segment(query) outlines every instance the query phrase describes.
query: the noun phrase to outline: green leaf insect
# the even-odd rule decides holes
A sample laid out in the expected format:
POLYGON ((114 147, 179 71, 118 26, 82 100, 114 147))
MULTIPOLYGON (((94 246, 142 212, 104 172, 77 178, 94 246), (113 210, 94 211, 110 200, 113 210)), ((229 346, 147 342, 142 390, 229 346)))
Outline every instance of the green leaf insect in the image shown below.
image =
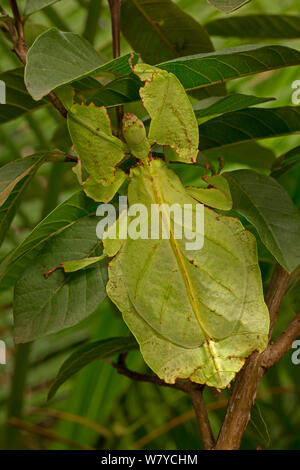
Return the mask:
MULTIPOLYGON (((263 351, 267 344, 269 321, 268 311, 264 301, 260 271, 258 266, 256 242, 252 234, 245 230, 238 219, 220 215, 208 208, 204 208, 204 245, 202 249, 187 249, 188 238, 176 239, 174 215, 170 213, 170 238, 123 240, 104 239, 104 252, 114 257, 109 265, 108 295, 121 311, 125 321, 137 340, 146 363, 157 375, 168 383, 173 383, 180 378, 219 388, 226 387, 243 365, 246 359, 254 350, 263 351)), ((195 214, 197 203, 187 192, 179 179, 161 159, 154 159, 147 165, 140 165, 132 170, 128 193, 129 210, 134 203, 144 204, 148 209, 148 216, 140 215, 140 222, 150 224, 151 204, 159 204, 162 208, 162 219, 167 215, 162 204, 183 209, 183 204, 189 204, 195 214)), ((197 227, 193 221, 193 229, 197 232, 197 227)))
POLYGON ((139 159, 138 165, 130 170, 128 192, 128 208, 120 212, 119 217, 103 234, 103 251, 101 256, 67 261, 61 265, 67 273, 89 268, 106 257, 110 257, 107 293, 122 313, 124 320, 138 342, 145 361, 158 376, 168 383, 173 383, 178 379, 186 379, 222 389, 227 386, 253 351, 264 351, 268 341, 269 315, 264 299, 255 237, 244 228, 239 220, 216 213, 210 207, 226 210, 233 208, 228 181, 221 175, 205 176, 209 188, 185 188, 176 174, 160 159, 153 159, 150 148, 156 143, 172 151, 172 159, 191 164, 197 159, 199 139, 197 121, 190 102, 181 84, 173 74, 145 64, 137 64, 133 70, 145 84, 139 92, 151 119, 147 136, 143 122, 132 114, 125 115, 123 121, 123 135, 126 143, 113 136, 105 107, 73 105, 68 116, 69 128, 75 148, 89 177, 83 183, 79 166, 76 171, 87 195, 97 201, 108 202, 118 190, 127 176, 118 166, 126 152, 139 159), (153 217, 156 217, 156 230, 153 234, 153 217), (133 226, 135 237, 131 236, 133 226))

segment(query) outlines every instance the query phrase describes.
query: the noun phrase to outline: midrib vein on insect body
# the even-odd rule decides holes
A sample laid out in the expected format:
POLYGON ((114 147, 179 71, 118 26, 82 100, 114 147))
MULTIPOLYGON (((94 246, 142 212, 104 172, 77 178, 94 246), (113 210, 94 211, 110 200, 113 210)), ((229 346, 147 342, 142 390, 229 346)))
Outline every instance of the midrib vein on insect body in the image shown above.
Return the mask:
MULTIPOLYGON (((205 339, 206 344, 217 372, 220 373, 221 370, 216 357, 215 353, 212 339, 206 330, 202 323, 201 316, 196 300, 194 290, 193 284, 188 272, 182 255, 179 247, 174 236, 171 226, 170 227, 170 243, 185 284, 191 306, 201 331, 205 339)), ((149 168, 150 178, 152 185, 156 203, 160 205, 166 203, 163 199, 161 188, 161 181, 159 181, 159 185, 157 185, 159 178, 157 174, 151 174, 151 168, 149 168)), ((162 210, 162 214, 166 221, 166 215, 164 210, 162 210)))

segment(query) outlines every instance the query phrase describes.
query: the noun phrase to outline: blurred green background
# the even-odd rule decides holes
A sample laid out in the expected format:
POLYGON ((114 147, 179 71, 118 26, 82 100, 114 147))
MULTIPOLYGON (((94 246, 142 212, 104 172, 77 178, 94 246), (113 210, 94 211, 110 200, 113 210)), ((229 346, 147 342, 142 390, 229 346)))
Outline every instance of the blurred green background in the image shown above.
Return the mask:
MULTIPOLYGON (((28 357, 24 354, 25 387, 14 380, 14 357, 18 353, 12 340, 12 289, 0 293, 0 338, 7 344, 7 365, 0 365, 0 447, 30 449, 197 449, 201 447, 198 431, 189 399, 180 392, 142 383, 135 383, 121 376, 107 364, 99 361, 88 366, 61 388, 53 400, 47 403, 46 398, 49 387, 61 364, 77 346, 86 341, 128 334, 127 329, 115 308, 107 299, 92 315, 79 325, 60 333, 42 339, 27 347, 28 357), (22 399, 24 395, 24 409, 22 420, 6 422, 22 399)), ((243 440, 242 448, 300 449, 300 365, 293 365, 291 361, 292 349, 267 375, 260 385, 257 402, 243 440)), ((62 30, 79 33, 91 41, 105 62, 112 58, 111 32, 109 10, 107 0, 63 0, 31 16, 26 35, 29 44, 35 35, 46 27, 55 26, 62 30)), ((49 163, 42 167, 28 189, 8 234, 0 250, 0 260, 29 234, 34 226, 60 202, 70 196, 78 186, 69 164, 54 166, 49 163)), ((58 147, 67 151, 70 145, 63 120, 54 109, 48 107, 0 126, 0 165, 41 150, 58 147)), ((228 86, 229 91, 277 98, 270 106, 291 106, 292 82, 300 79, 300 67, 292 67, 230 82, 228 86)), ((232 14, 299 14, 299 0, 284 0, 277 2, 270 0, 253 0, 249 4, 232 14)), ((216 10, 204 0, 178 0, 177 4, 202 24, 225 15, 216 10)), ((205 396, 213 429, 216 434, 224 415, 228 391, 221 393, 206 389, 205 396)), ((275 336, 283 329, 299 307, 299 290, 297 286, 288 293, 282 305, 275 336)), ((262 146, 271 150, 277 157, 300 144, 298 135, 260 141, 262 146)), ((295 203, 300 207, 300 164, 280 179, 295 203)), ((20 66, 4 35, 0 32, 0 73, 20 66)), ((212 37, 216 50, 256 41, 244 39, 212 37)), ((142 370, 144 366, 138 353, 130 353, 128 363, 133 368, 142 370)), ((279 41, 274 40, 256 42, 285 44, 300 50, 300 40, 279 41)), ((261 265, 264 278, 268 278, 270 262, 261 255, 261 265)), ((237 158, 231 164, 231 168, 244 168, 248 166, 237 158)), ((132 50, 123 37, 120 50, 124 53, 132 50)), ((264 172, 269 171, 261 165, 258 157, 257 170, 264 172)))

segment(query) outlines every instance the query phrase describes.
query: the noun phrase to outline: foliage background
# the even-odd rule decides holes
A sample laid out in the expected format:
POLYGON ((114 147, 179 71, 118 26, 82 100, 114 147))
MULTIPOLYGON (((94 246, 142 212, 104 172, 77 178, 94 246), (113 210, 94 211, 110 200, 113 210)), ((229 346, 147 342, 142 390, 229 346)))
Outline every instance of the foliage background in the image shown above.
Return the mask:
MULTIPOLYGON (((5 340, 8 347, 8 361, 6 366, 0 366, 0 448, 53 449, 92 448, 103 449, 196 449, 200 447, 197 428, 189 399, 180 392, 156 387, 149 384, 131 382, 102 361, 91 364, 63 386, 51 402, 45 402, 49 386, 65 358, 79 345, 86 341, 127 334, 127 329, 113 305, 107 300, 89 317, 77 326, 34 342, 31 349, 25 388, 20 387, 16 396, 12 395, 13 359, 16 352, 12 337, 12 289, 0 293, 0 338, 5 340), (25 402, 23 418, 8 427, 7 418, 12 403, 15 408, 23 394, 25 402)), ((299 366, 292 365, 290 352, 270 371, 261 383, 256 408, 243 440, 243 448, 300 449, 299 366)), ((20 209, 0 250, 0 260, 25 237, 36 224, 58 204, 71 195, 78 186, 69 164, 55 166, 49 162, 41 168, 22 201, 20 209)), ((33 15, 30 20, 36 25, 55 26, 62 30, 83 34, 95 47, 105 62, 112 58, 110 19, 108 5, 104 0, 63 0, 33 15)), ((68 150, 69 144, 64 124, 56 111, 48 107, 2 125, 0 129, 0 164, 56 146, 68 150)), ((299 67, 291 67, 229 82, 227 91, 276 97, 277 101, 268 106, 291 106, 291 83, 300 78, 299 67)), ((299 14, 299 2, 292 0, 277 2, 270 0, 254 0, 230 16, 253 14, 299 14)), ((217 11, 204 0, 178 0, 177 5, 202 24, 226 16, 217 11)), ((206 390, 205 394, 213 429, 216 433, 224 415, 227 392, 218 393, 206 390)), ((300 164, 279 179, 296 204, 300 208, 300 164)), ((271 150, 277 157, 299 144, 299 135, 259 141, 263 147, 271 150)), ((6 38, 0 33, 0 73, 20 66, 18 60, 10 50, 6 38)), ((297 310, 294 293, 286 296, 282 305, 277 328, 281 331, 297 310)), ((256 43, 254 39, 212 37, 216 50, 243 44, 256 43)), ((278 40, 259 39, 259 43, 285 44, 300 51, 300 39, 278 40)), ((142 369, 142 362, 138 353, 131 353, 129 363, 133 367, 142 369)), ((248 165, 237 158, 226 164, 228 169, 244 168, 248 165)), ((269 272, 269 260, 262 257, 261 268, 266 279, 269 272)), ((129 52, 131 48, 122 36, 121 47, 122 53, 129 52)), ((258 158, 256 169, 268 173, 258 158)), ((27 39, 37 29, 42 27, 31 25, 27 39)))

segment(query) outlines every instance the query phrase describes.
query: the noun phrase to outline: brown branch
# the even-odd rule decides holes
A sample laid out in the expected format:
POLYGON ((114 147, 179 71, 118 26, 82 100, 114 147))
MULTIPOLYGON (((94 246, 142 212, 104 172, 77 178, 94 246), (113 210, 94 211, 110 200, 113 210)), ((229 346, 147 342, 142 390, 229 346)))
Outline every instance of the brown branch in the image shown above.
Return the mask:
POLYGON ((120 56, 120 16, 121 4, 121 0, 108 0, 109 2, 110 11, 111 15, 112 33, 113 45, 113 52, 114 58, 116 58, 120 56))
POLYGON ((210 450, 214 447, 215 443, 207 412, 203 398, 202 394, 203 390, 196 389, 192 389, 189 393, 195 412, 198 425, 202 439, 204 448, 206 450, 210 450))
POLYGON ((27 48, 24 31, 24 26, 21 18, 16 0, 10 0, 10 4, 14 19, 14 23, 17 34, 12 37, 13 43, 13 49, 16 54, 25 66, 26 62, 27 48))
MULTIPOLYGON (((251 414, 251 408, 254 402, 259 382, 263 375, 261 366, 263 357, 263 354, 259 354, 258 352, 254 352, 248 359, 244 367, 237 376, 228 405, 224 421, 220 431, 215 449, 222 450, 236 450, 240 448, 241 440, 251 414)), ((281 267, 278 264, 275 268, 266 297, 266 302, 268 306, 270 314, 270 336, 283 298, 286 290, 289 278, 289 274, 281 267)))
POLYGON ((300 312, 299 312, 283 333, 279 337, 274 343, 268 346, 267 350, 263 353, 263 357, 262 364, 263 368, 268 369, 274 365, 288 352, 291 347, 293 342, 300 334, 300 312))
POLYGON ((282 268, 278 263, 275 267, 271 281, 265 298, 266 303, 269 309, 270 315, 270 322, 269 339, 270 339, 280 306, 282 300, 287 288, 288 282, 290 278, 290 274, 282 268))
POLYGON ((199 429, 202 439, 204 448, 208 450, 212 449, 214 445, 214 440, 206 408, 203 399, 202 394, 204 386, 190 381, 185 381, 181 380, 176 382, 173 384, 167 383, 155 375, 143 374, 129 370, 126 365, 126 353, 120 355, 117 363, 110 361, 109 362, 119 373, 135 381, 152 383, 157 386, 167 387, 179 390, 185 392, 190 396, 194 409, 199 429))
MULTIPOLYGON (((23 64, 26 65, 27 55, 27 46, 24 31, 24 23, 20 15, 18 7, 16 0, 10 0, 10 4, 14 19, 14 27, 9 19, 7 22, 8 29, 13 45, 12 49, 23 64)), ((50 101, 53 105, 65 119, 67 115, 67 111, 60 100, 54 92, 50 92, 47 96, 50 101)), ((6 13, 1 7, 1 11, 4 15, 6 13)))
MULTIPOLYGON (((113 50, 113 54, 114 58, 118 58, 120 55, 120 27, 121 5, 121 0, 108 0, 110 9, 111 18, 112 32, 113 50)), ((123 106, 116 106, 116 113, 118 128, 118 137, 122 139, 122 126, 123 110, 123 106)))
POLYGON ((191 386, 192 382, 177 382, 173 384, 166 383, 166 382, 155 375, 143 374, 138 372, 132 371, 127 368, 125 360, 126 358, 126 354, 121 354, 118 359, 117 363, 110 361, 109 360, 109 364, 113 366, 117 370, 119 374, 123 375, 135 381, 142 382, 146 382, 151 383, 158 386, 162 386, 166 387, 173 388, 186 392, 190 391, 191 386))

